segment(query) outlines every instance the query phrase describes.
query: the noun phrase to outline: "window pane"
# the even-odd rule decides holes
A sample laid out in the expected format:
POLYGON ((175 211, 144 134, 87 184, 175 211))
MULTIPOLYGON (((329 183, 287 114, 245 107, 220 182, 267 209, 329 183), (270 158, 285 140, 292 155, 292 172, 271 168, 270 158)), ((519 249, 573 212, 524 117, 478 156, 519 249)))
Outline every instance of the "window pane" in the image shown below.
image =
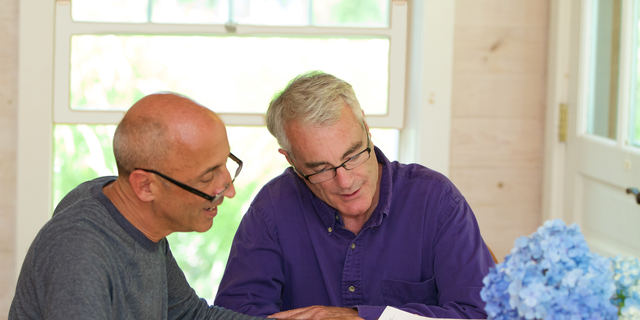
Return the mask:
POLYGON ((399 129, 393 129, 370 128, 371 135, 371 139, 374 145, 382 150, 386 157, 391 161, 398 161, 399 145, 399 129))
POLYGON ((153 0, 151 17, 151 21, 157 23, 173 23, 196 24, 223 24, 228 21, 229 11, 229 0, 153 0))
POLYGON ((287 0, 283 1, 265 0, 235 0, 233 3, 233 21, 239 24, 256 25, 298 26, 304 26, 309 25, 309 0, 287 0))
POLYGON ((590 104, 588 122, 588 133, 616 140, 617 120, 617 102, 620 48, 621 12, 620 0, 595 2, 595 9, 592 50, 592 75, 590 104))
POLYGON ((264 113, 271 98, 299 73, 316 69, 331 73, 351 83, 367 115, 386 114, 388 93, 389 40, 376 38, 303 38, 204 36, 126 36, 104 35, 78 35, 72 37, 70 101, 72 110, 125 110, 145 94, 168 90, 184 94, 217 112, 238 113, 264 113))
POLYGON ((322 1, 313 1, 313 13, 314 25, 323 26, 358 27, 366 27, 385 28, 389 27, 389 5, 391 1, 387 0, 326 0, 322 1))
MULTIPOLYGON (((630 121, 631 135, 630 133, 631 138, 630 140, 632 145, 640 147, 640 98, 637 93, 635 106, 630 112, 630 121)), ((640 91, 640 87, 636 90, 640 91)), ((638 86, 638 83, 635 84, 638 86)))
POLYGON ((112 140, 116 125, 58 125, 54 126, 53 187, 53 204, 54 208, 65 195, 79 184, 90 179, 107 175, 118 175, 112 148, 112 140))
POLYGON ((140 23, 148 21, 147 16, 148 4, 148 0, 103 0, 99 1, 93 0, 73 0, 71 3, 72 15, 72 19, 76 21, 105 22, 113 22, 140 23))

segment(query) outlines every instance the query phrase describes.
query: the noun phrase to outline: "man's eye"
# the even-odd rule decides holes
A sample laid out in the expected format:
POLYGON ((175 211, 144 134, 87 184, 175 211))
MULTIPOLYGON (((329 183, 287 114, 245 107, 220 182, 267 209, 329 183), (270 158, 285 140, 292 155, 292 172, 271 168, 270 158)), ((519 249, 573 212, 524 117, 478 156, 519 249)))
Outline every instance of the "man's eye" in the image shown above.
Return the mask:
POLYGON ((210 173, 206 175, 202 178, 202 180, 201 181, 205 183, 212 181, 214 177, 214 174, 210 173))
POLYGON ((328 167, 324 168, 315 170, 315 173, 319 173, 324 172, 331 169, 331 167, 328 167))

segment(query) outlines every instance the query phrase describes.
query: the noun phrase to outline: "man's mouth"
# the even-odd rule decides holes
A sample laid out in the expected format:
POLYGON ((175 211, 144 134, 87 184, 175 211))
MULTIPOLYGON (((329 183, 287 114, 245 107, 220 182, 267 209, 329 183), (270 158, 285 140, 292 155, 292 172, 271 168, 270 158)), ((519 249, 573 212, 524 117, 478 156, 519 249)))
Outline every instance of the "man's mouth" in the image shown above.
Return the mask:
POLYGON ((350 193, 343 193, 341 196, 345 198, 349 198, 354 196, 357 195, 360 189, 361 188, 359 188, 354 191, 350 193))
POLYGON ((212 207, 208 208, 204 208, 205 211, 211 212, 215 211, 217 207, 212 207))

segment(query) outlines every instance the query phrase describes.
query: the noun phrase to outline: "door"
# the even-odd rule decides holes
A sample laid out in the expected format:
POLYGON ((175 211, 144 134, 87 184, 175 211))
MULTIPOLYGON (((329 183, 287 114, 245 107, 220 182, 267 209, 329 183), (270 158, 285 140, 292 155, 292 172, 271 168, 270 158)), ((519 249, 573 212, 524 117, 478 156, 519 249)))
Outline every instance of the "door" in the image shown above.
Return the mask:
POLYGON ((572 1, 572 19, 568 99, 569 114, 564 183, 564 204, 563 217, 567 223, 578 222, 592 251, 608 256, 613 256, 618 254, 640 256, 640 206, 632 193, 627 193, 628 188, 640 188, 640 121, 637 122, 639 101, 638 78, 639 55, 638 44, 638 2, 624 0, 572 1))

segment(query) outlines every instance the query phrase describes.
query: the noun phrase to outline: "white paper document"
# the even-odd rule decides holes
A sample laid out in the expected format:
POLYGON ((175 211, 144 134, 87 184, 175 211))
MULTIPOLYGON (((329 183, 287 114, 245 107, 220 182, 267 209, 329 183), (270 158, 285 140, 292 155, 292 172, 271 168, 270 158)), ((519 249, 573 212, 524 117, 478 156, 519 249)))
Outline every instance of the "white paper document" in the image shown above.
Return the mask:
POLYGON ((434 318, 422 316, 410 313, 390 306, 387 306, 381 315, 377 320, 422 320, 426 319, 441 320, 446 320, 443 318, 434 318))

